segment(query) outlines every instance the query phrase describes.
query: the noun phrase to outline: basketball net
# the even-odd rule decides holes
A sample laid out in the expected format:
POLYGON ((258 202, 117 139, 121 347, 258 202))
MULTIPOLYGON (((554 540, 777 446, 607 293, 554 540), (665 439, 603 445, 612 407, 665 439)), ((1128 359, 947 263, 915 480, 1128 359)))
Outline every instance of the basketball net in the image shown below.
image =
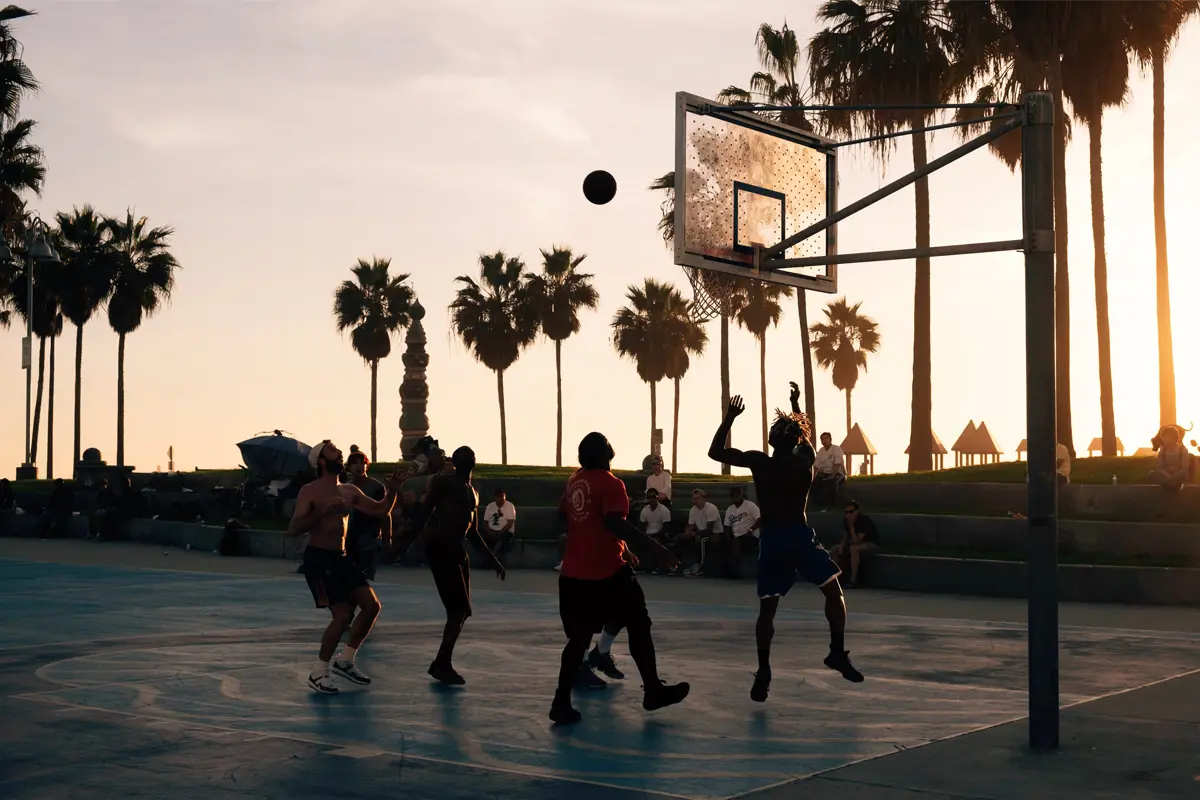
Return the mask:
POLYGON ((693 290, 692 319, 698 323, 703 323, 723 315, 728 316, 735 312, 738 306, 739 290, 737 277, 721 272, 690 267, 683 267, 693 290))

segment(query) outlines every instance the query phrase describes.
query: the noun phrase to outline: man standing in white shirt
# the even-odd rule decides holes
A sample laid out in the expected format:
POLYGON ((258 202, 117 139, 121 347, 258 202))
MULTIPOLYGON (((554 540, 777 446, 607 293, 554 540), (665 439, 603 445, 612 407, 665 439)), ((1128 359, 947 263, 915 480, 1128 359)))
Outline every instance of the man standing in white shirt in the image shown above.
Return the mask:
POLYGON ((720 531, 721 521, 720 514, 716 506, 707 501, 704 491, 696 488, 692 494, 692 507, 689 511, 687 528, 675 541, 675 553, 682 563, 686 550, 694 551, 699 544, 699 561, 683 572, 684 576, 702 576, 703 572, 704 547, 707 539, 720 531))
POLYGON ((815 452, 814 477, 809 497, 815 502, 824 505, 835 505, 846 477, 844 453, 840 447, 833 444, 831 434, 826 432, 820 435, 821 447, 815 452))
POLYGON ((663 468, 663 463, 661 457, 655 455, 652 467, 652 472, 646 479, 646 490, 654 489, 657 493, 659 503, 670 508, 672 487, 671 480, 671 473, 663 468))
MULTIPOLYGON (((659 501, 658 491, 650 487, 645 494, 646 502, 640 513, 640 521, 647 536, 662 544, 667 545, 667 526, 673 521, 670 509, 659 501)), ((662 571, 661 566, 656 564, 653 570, 656 574, 662 571)))
POLYGON ((506 492, 503 488, 497 488, 494 493, 492 502, 486 507, 483 518, 490 534, 489 541, 493 554, 499 559, 504 551, 515 537, 515 526, 516 510, 512 503, 507 501, 506 492))

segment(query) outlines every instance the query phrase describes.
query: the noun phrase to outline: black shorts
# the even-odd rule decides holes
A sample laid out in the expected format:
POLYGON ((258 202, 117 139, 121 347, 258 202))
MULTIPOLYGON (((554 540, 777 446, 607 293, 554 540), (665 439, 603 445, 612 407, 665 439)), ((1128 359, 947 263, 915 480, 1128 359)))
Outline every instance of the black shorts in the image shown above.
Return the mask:
POLYGON ((376 575, 378 550, 375 546, 370 549, 356 549, 349 552, 350 557, 354 563, 363 573, 370 580, 374 580, 376 575))
POLYGON ((469 557, 464 548, 451 542, 446 542, 435 537, 430 540, 426 552, 426 561, 430 568, 439 595, 447 614, 471 616, 472 612, 470 580, 470 566, 469 557))
POLYGON ((631 568, 627 564, 609 578, 598 580, 588 580, 559 576, 560 615, 566 635, 570 638, 591 636, 599 632, 607 625, 627 628, 641 624, 648 628, 651 623, 646 606, 644 594, 631 568))
POLYGON ((317 607, 324 608, 351 601, 351 595, 358 589, 370 586, 361 568, 345 553, 307 546, 303 555, 302 568, 317 607))

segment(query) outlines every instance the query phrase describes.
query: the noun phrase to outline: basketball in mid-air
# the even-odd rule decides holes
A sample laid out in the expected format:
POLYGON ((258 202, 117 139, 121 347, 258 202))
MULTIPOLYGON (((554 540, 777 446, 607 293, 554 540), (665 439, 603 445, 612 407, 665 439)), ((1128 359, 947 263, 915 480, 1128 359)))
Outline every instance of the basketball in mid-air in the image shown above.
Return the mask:
POLYGON ((588 201, 594 204, 602 205, 611 201, 616 194, 617 188, 615 179, 608 171, 596 170, 587 175, 583 183, 583 192, 588 201))

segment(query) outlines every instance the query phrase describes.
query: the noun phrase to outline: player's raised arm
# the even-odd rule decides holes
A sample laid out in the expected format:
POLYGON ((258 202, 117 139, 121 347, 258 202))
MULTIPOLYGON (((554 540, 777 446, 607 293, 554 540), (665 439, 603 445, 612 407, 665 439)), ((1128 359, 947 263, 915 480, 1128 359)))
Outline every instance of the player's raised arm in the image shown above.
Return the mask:
POLYGON ((744 410, 744 403, 740 395, 732 397, 724 418, 717 430, 708 451, 708 457, 720 463, 749 468, 755 462, 755 456, 761 456, 761 453, 753 452, 749 453, 724 446, 734 421, 744 410))

